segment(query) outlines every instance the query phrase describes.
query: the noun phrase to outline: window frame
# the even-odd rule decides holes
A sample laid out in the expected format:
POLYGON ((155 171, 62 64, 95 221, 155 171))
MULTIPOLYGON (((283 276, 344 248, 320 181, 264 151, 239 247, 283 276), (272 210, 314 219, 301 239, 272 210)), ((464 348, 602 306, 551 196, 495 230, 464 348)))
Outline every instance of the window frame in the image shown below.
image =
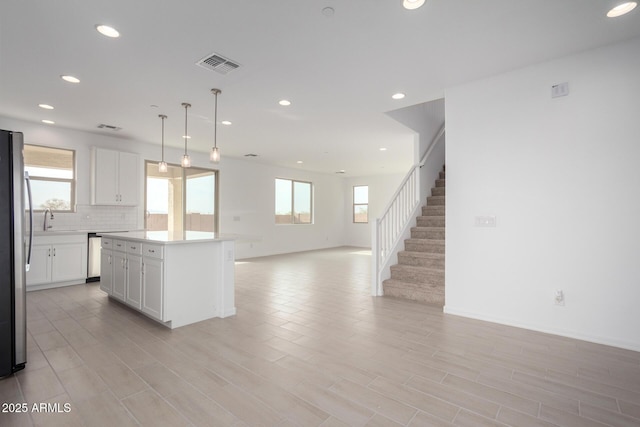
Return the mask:
MULTIPOLYGON (((76 151, 75 149, 48 146, 44 145, 25 143, 24 146, 25 151, 29 146, 69 152, 72 154, 72 168, 73 178, 59 178, 35 176, 29 175, 29 180, 33 182, 35 181, 46 182, 55 182, 70 183, 70 209, 51 209, 52 212, 57 213, 75 213, 77 210, 76 198, 77 186, 77 174, 76 151)), ((44 212, 47 208, 44 209, 32 207, 32 212, 44 212)), ((26 171, 27 165, 26 158, 24 161, 24 167, 26 171)))
POLYGON ((369 224, 369 185, 354 185, 352 188, 352 219, 354 224, 369 224), (367 203, 356 203, 355 196, 356 189, 361 187, 367 187, 367 203), (356 221, 356 208, 359 206, 366 206, 367 210, 366 214, 367 216, 367 221, 356 221))
MULTIPOLYGON (((220 169, 215 169, 205 168, 197 166, 193 166, 193 169, 196 169, 209 172, 213 172, 214 178, 214 229, 213 233, 219 233, 220 227, 220 203, 219 205, 220 169)), ((186 231, 187 216, 188 214, 186 209, 187 189, 187 175, 184 168, 179 164, 167 163, 168 167, 173 167, 181 170, 181 190, 182 194, 180 202, 182 207, 181 218, 181 227, 182 231, 186 231)), ((148 187, 148 171, 149 165, 157 165, 159 162, 155 160, 145 160, 144 165, 144 220, 145 228, 147 228, 148 212, 147 206, 148 202, 147 197, 148 187)))
MULTIPOLYGON (((274 181, 274 190, 277 180, 290 181, 291 207, 291 222, 285 223, 278 223, 276 219, 275 225, 279 226, 296 225, 314 225, 314 187, 313 182, 280 177, 276 177, 274 181), (309 222, 296 222, 295 197, 295 183, 308 184, 310 193, 309 196, 309 222)), ((276 201, 277 194, 274 194, 274 220, 276 215, 275 211, 276 201)))

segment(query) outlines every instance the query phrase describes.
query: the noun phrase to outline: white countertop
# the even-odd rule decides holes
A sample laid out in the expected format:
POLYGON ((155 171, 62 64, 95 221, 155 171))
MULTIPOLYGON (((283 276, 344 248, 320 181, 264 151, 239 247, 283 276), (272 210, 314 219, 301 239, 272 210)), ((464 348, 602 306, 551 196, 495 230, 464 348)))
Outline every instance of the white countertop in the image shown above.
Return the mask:
POLYGON ((193 231, 180 232, 158 231, 132 231, 130 232, 111 232, 99 233, 100 236, 118 239, 131 240, 146 242, 151 242, 168 244, 181 243, 198 243, 236 240, 237 236, 229 234, 223 234, 211 232, 193 231))
POLYGON ((110 231, 102 229, 77 229, 73 230, 51 229, 46 231, 42 230, 34 230, 34 236, 52 236, 73 235, 93 233, 103 234, 109 232, 123 232, 120 230, 116 230, 110 231))
POLYGON ((91 231, 75 230, 50 230, 46 231, 40 230, 34 230, 34 236, 55 236, 72 235, 87 234, 91 231))

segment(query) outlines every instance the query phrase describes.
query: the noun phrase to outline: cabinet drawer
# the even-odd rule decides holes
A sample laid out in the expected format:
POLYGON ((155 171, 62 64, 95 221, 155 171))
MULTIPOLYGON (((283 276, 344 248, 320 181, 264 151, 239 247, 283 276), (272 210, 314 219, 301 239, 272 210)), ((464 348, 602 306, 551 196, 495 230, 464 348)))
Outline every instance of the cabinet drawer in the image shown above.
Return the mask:
POLYGON ((147 244, 143 244, 143 256, 148 257, 162 259, 163 257, 163 246, 159 245, 147 244))
POLYGON ((126 252, 127 241, 117 240, 113 240, 113 249, 117 251, 126 252))
POLYGON ((106 250, 112 250, 114 245, 113 244, 113 239, 109 238, 102 237, 101 240, 101 247, 106 250))
POLYGON ((133 241, 126 241, 126 252, 130 254, 134 254, 141 255, 142 253, 142 243, 133 241))

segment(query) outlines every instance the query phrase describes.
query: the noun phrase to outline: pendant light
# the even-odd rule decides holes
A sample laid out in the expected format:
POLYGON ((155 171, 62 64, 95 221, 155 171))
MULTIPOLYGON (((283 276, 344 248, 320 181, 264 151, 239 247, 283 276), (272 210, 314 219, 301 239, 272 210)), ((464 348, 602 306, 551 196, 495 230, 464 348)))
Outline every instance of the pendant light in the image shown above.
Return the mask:
POLYGON ((214 93, 215 98, 214 121, 214 145, 211 150, 210 155, 210 162, 217 164, 220 160, 220 152, 217 146, 217 114, 218 106, 217 102, 218 96, 221 92, 221 90, 215 88, 210 90, 213 95, 214 93))
POLYGON ((187 144, 188 134, 187 129, 188 131, 187 124, 187 111, 190 106, 191 108, 191 104, 187 103, 182 103, 182 105, 185 109, 185 130, 183 138, 184 138, 184 154, 181 161, 181 165, 183 168, 187 168, 191 167, 191 161, 190 157, 187 152, 187 144))
POLYGON ((161 114, 157 117, 161 118, 162 122, 162 135, 161 139, 162 143, 162 158, 158 165, 158 171, 162 173, 166 173, 168 169, 168 165, 167 164, 164 160, 164 120, 168 117, 165 115, 161 114))

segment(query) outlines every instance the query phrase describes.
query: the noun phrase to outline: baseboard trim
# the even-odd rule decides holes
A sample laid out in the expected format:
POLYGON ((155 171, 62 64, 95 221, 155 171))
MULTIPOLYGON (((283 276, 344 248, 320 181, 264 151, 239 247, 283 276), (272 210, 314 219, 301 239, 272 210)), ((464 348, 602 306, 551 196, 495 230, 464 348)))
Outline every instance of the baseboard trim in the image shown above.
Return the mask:
POLYGON ((584 334, 576 331, 567 330, 555 328, 550 328, 540 325, 523 322, 519 322, 512 319, 508 319, 489 315, 481 313, 464 310, 459 309, 445 305, 442 311, 446 314, 453 315, 515 327, 580 340, 593 343, 611 346, 628 350, 636 351, 640 352, 640 343, 629 342, 593 335, 584 334))

